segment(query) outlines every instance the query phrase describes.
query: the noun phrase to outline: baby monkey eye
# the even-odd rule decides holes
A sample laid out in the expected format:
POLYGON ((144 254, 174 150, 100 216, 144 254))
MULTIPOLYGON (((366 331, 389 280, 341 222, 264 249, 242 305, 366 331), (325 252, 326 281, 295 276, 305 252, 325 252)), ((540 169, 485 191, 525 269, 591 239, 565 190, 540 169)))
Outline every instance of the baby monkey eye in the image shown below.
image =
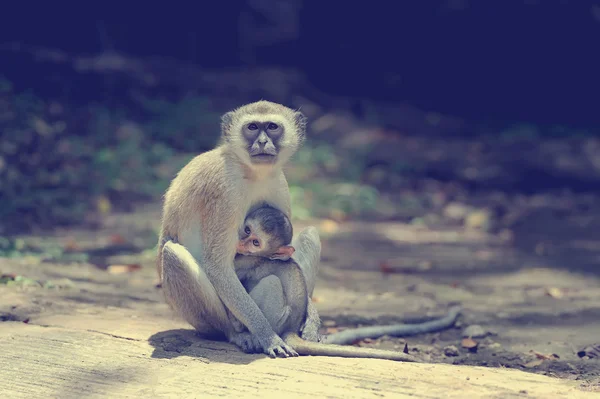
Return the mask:
POLYGON ((257 130, 258 128, 257 124, 255 123, 251 123, 248 125, 248 129, 251 130, 257 130))
POLYGON ((279 126, 277 124, 273 123, 269 123, 268 128, 268 130, 277 130, 279 126))
POLYGON ((261 246, 260 245, 260 244, 258 240, 253 240, 252 242, 255 247, 261 246))
POLYGON ((244 232, 245 230, 245 233, 249 235, 251 232, 250 228, 247 226, 246 225, 244 232))

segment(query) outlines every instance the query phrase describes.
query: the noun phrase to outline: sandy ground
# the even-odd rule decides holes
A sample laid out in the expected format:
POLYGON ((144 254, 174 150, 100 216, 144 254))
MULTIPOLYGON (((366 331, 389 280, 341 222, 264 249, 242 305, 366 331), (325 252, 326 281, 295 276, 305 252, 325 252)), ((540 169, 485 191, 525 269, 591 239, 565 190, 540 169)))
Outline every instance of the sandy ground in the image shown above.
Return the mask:
MULTIPOLYGON (((527 397, 544 398, 597 398, 600 391, 600 360, 577 355, 581 349, 598 343, 600 327, 600 278, 558 267, 513 246, 502 245, 492 236, 458 230, 435 231, 398 223, 344 223, 333 231, 315 220, 324 230, 322 267, 313 299, 323 318, 323 332, 354 326, 417 320, 441 315, 453 304, 460 304, 465 308, 455 327, 438 333, 402 338, 388 337, 358 344, 402 351, 406 343, 409 352, 421 358, 424 363, 415 364, 378 360, 304 357, 289 359, 269 359, 264 356, 243 354, 230 344, 200 339, 193 330, 169 311, 157 287, 151 252, 112 258, 109 263, 133 263, 143 266, 138 270, 121 274, 108 272, 88 263, 66 262, 41 262, 35 257, 0 259, 0 272, 22 275, 43 282, 53 281, 54 288, 0 285, 0 365, 0 390, 6 398, 53 397, 209 397, 224 396, 247 397, 285 394, 292 397, 497 398, 527 397), (463 347, 462 331, 470 325, 480 325, 476 349, 463 347)), ((157 208, 149 207, 132 214, 109 217, 101 230, 67 230, 38 239, 70 246, 74 239, 83 251, 107 247, 118 237, 141 237, 157 225, 157 208)))

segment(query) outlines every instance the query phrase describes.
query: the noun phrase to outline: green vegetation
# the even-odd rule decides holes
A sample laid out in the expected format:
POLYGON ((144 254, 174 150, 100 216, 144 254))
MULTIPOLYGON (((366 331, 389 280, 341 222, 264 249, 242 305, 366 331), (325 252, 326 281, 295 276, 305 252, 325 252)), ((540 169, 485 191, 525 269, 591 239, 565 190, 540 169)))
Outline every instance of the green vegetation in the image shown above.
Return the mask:
MULTIPOLYGON (((131 109, 112 109, 94 104, 78 107, 54 101, 45 101, 31 92, 15 92, 9 81, 0 78, 0 125, 3 133, 0 142, 0 218, 2 222, 0 233, 10 234, 36 227, 48 228, 82 222, 95 215, 128 208, 136 201, 158 201, 173 176, 193 155, 213 147, 217 143, 220 119, 207 98, 189 95, 178 102, 136 95, 131 109)), ((376 206, 378 193, 375 188, 357 183, 364 169, 358 157, 341 157, 327 143, 311 142, 297 154, 289 171, 295 217, 342 217, 372 209, 376 206)), ((24 251, 3 244, 2 252, 5 257, 24 251)))
POLYGON ((126 207, 131 201, 157 198, 163 193, 173 174, 188 158, 177 157, 175 148, 185 147, 190 151, 201 151, 211 147, 217 139, 216 130, 214 136, 198 134, 192 130, 196 123, 203 127, 208 119, 215 120, 205 100, 192 98, 170 105, 163 101, 144 99, 141 104, 142 116, 135 120, 126 111, 109 109, 95 105, 76 108, 54 101, 44 101, 31 92, 15 93, 9 81, 0 78, 0 129, 2 133, 0 141, 0 217, 3 227, 11 226, 11 232, 36 226, 46 227, 81 222, 91 213, 126 207), (205 119, 192 115, 207 115, 205 119))

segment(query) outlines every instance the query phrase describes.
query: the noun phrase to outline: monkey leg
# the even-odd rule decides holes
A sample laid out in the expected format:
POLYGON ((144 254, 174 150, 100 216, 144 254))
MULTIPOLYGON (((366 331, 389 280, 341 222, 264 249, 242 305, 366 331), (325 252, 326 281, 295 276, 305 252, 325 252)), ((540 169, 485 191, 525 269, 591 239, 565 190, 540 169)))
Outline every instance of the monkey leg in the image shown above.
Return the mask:
POLYGON ((251 297, 262 311, 272 328, 278 335, 282 334, 291 311, 291 308, 287 305, 280 279, 274 275, 269 275, 261 280, 249 293, 251 297))
POLYGON ((309 298, 307 310, 307 318, 301 332, 300 337, 308 341, 317 342, 321 341, 320 340, 319 330, 321 322, 319 315, 313 303, 309 298))
POLYGON ((292 241, 292 245, 295 249, 294 255, 292 257, 297 263, 303 272, 306 282, 309 299, 311 297, 315 286, 319 265, 321 253, 321 243, 318 231, 315 227, 311 226, 301 231, 292 241))
POLYGON ((185 247, 172 241, 167 241, 162 249, 161 257, 162 263, 162 286, 167 303, 172 307, 201 334, 211 337, 221 336, 225 334, 229 338, 234 331, 227 315, 225 306, 219 298, 214 288, 203 269, 185 247))

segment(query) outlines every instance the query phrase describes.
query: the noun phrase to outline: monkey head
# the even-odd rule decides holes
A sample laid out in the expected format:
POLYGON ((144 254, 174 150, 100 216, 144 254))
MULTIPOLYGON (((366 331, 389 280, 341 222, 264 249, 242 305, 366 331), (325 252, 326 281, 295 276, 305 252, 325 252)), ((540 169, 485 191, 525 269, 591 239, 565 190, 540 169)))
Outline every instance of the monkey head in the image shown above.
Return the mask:
POLYGON ((245 255, 260 256, 267 257, 271 259, 288 260, 293 254, 296 249, 288 244, 292 241, 293 229, 291 223, 285 214, 277 209, 267 205, 265 205, 249 213, 245 220, 242 230, 239 234, 239 239, 236 250, 240 254, 245 255))
POLYGON ((224 114, 221 119, 222 140, 228 147, 243 163, 251 168, 255 168, 267 166, 280 166, 289 160, 290 158, 304 142, 306 130, 306 118, 300 111, 296 111, 277 103, 262 100, 257 102, 248 104, 224 114))

